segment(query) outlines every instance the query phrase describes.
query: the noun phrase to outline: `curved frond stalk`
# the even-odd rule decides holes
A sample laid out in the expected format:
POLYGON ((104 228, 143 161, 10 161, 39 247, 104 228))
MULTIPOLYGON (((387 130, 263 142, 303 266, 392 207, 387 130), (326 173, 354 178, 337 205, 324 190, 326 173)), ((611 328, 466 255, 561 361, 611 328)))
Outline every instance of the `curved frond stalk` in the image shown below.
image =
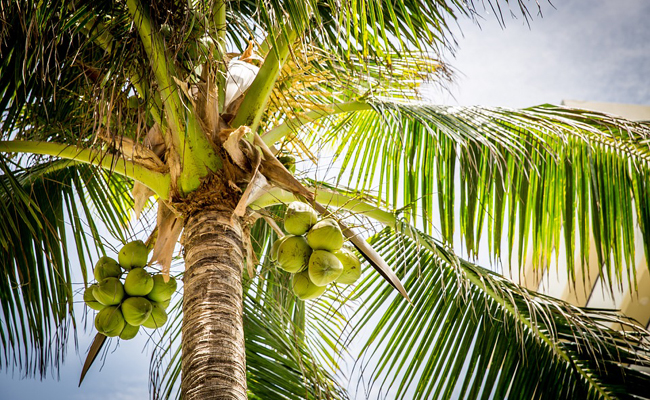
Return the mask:
POLYGON ((225 52, 227 29, 227 1, 223 0, 217 0, 213 2, 213 8, 212 12, 213 16, 213 24, 218 36, 219 40, 218 46, 221 52, 225 52))
MULTIPOLYGON (((391 226, 395 226, 396 222, 396 218, 394 214, 380 209, 366 202, 358 196, 350 193, 346 193, 340 189, 332 187, 333 188, 315 190, 315 200, 320 203, 326 206, 341 210, 346 210, 356 215, 363 215, 385 225, 391 226)), ((294 194, 279 188, 273 188, 256 199, 250 206, 253 210, 262 209, 271 206, 282 204, 288 204, 294 201, 301 201, 294 194)))
POLYGON ((151 189, 163 199, 169 199, 170 182, 170 178, 169 174, 153 171, 136 163, 124 159, 104 152, 100 150, 82 148, 75 146, 49 142, 19 141, 0 141, 0 152, 18 153, 17 152, 48 155, 79 162, 90 164, 104 169, 133 179, 142 183, 151 189))
POLYGON ((279 141, 292 132, 298 131, 298 129, 308 123, 318 119, 342 113, 365 110, 373 108, 367 102, 358 101, 345 103, 324 105, 317 109, 309 112, 302 116, 295 117, 273 128, 262 135, 262 138, 267 145, 270 146, 279 141))
POLYGON ((268 54, 254 81, 250 86, 234 119, 232 120, 231 125, 236 128, 243 125, 250 127, 252 131, 256 131, 258 127, 263 114, 265 113, 268 100, 274 88, 276 81, 289 54, 290 47, 295 41, 299 33, 296 29, 288 29, 287 33, 283 31, 275 41, 276 45, 268 54))
POLYGON ((180 100, 178 87, 172 78, 177 77, 174 66, 169 62, 159 33, 154 31, 149 15, 139 0, 128 0, 127 4, 131 17, 139 33, 143 45, 147 54, 157 81, 168 119, 168 123, 172 131, 172 136, 167 143, 168 147, 183 148, 184 138, 182 134, 185 129, 184 121, 181 115, 183 107, 180 100))
POLYGON ((644 386, 649 376, 643 369, 650 366, 650 348, 644 339, 649 333, 615 312, 574 307, 560 300, 528 291, 493 273, 460 259, 433 239, 413 228, 403 225, 408 235, 387 228, 372 240, 374 246, 403 276, 415 304, 412 308, 394 295, 386 285, 375 277, 367 277, 358 290, 367 307, 360 312, 353 337, 362 335, 363 330, 369 326, 374 327, 362 352, 365 356, 364 365, 373 365, 374 393, 388 387, 395 388, 398 398, 451 398, 505 397, 535 398, 541 395, 551 398, 605 399, 623 397, 648 398, 644 386))

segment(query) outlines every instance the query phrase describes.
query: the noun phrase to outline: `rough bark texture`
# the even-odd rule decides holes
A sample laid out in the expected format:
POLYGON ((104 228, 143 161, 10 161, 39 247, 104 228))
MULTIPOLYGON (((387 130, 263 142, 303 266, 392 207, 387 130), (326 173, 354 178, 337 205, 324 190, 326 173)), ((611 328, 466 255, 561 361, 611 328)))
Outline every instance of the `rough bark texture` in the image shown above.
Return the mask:
POLYGON ((202 210, 188 218, 184 234, 185 262, 182 343, 182 396, 183 400, 246 399, 246 374, 242 300, 242 272, 244 264, 244 255, 241 224, 235 217, 231 218, 233 210, 202 210))

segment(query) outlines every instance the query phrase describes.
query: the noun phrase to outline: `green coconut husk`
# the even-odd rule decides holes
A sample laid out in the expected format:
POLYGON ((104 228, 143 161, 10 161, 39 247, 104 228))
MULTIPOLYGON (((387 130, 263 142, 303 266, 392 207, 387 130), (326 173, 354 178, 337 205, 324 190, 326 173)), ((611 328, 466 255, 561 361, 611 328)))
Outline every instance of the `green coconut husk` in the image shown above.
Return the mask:
POLYGON ((332 252, 338 250, 342 247, 344 240, 342 232, 338 224, 334 219, 328 218, 316 223, 309 231, 306 236, 307 241, 310 247, 315 250, 326 250, 332 252))
POLYGON ((137 240, 128 243, 124 245, 118 254, 119 265, 126 270, 130 270, 133 268, 143 268, 147 263, 149 250, 143 241, 137 240))
POLYGON ((167 322, 168 316, 165 310, 156 303, 153 303, 153 307, 151 315, 149 317, 142 325, 143 326, 150 329, 156 329, 161 327, 167 322))
POLYGON ((124 290, 122 284, 118 278, 108 277, 99 282, 93 291, 93 295, 96 300, 102 304, 107 306, 112 305, 116 305, 120 303, 124 297, 124 290))
POLYGON ((176 290, 177 286, 177 283, 174 277, 169 277, 169 279, 166 283, 162 274, 157 274, 152 277, 153 282, 153 286, 152 290, 148 293, 147 297, 151 300, 155 302, 160 302, 169 301, 176 290))
POLYGON ((169 307, 171 300, 172 299, 170 299, 160 302, 156 302, 156 304, 160 307, 165 310, 169 307))
POLYGON ((129 325, 138 326, 145 322, 151 314, 154 305, 147 299, 143 297, 129 297, 122 302, 121 310, 125 320, 129 325))
POLYGON ((97 287, 97 284, 93 284, 85 289, 83 294, 83 298, 86 305, 92 309, 99 311, 107 307, 96 300, 93 294, 94 289, 97 287))
POLYGON ((122 331, 119 335, 120 338, 124 340, 130 340, 134 338, 137 334, 139 332, 140 326, 133 326, 127 323, 126 323, 122 331))
POLYGON ((337 257, 341 263, 343 267, 343 272, 336 280, 337 283, 346 284, 352 284, 358 280, 361 275, 361 263, 357 256, 349 249, 345 248, 341 248, 341 249, 333 253, 337 257))
POLYGON ((122 331, 125 325, 125 321, 122 314, 117 306, 108 306, 99 312, 95 318, 95 326, 97 331, 108 337, 118 336, 122 331))
POLYGON ((317 286, 310 280, 308 270, 293 275, 291 283, 292 285, 292 289, 295 295, 302 300, 314 299, 318 297, 323 294, 326 290, 326 286, 317 286))
POLYGON ((97 262, 94 267, 93 273, 96 280, 98 282, 108 277, 113 277, 120 278, 122 271, 116 260, 106 256, 102 256, 97 262))
POLYGON ((293 235, 304 235, 317 221, 318 215, 312 207, 305 203, 296 201, 289 204, 286 210, 284 218, 284 227, 287 232, 293 235))
POLYGON ((275 241, 272 246, 269 252, 269 257, 270 261, 275 262, 277 262, 278 258, 279 247, 286 238, 291 237, 289 236, 283 236, 275 241))
POLYGON ((337 257, 330 252, 323 250, 317 250, 312 253, 309 262, 309 266, 308 270, 310 279, 316 286, 324 286, 335 281, 343 272, 343 266, 337 257))
POLYGON ((278 251, 278 267, 288 272, 293 273, 299 272, 303 270, 307 267, 312 250, 303 236, 288 236, 280 245, 278 251))
POLYGON ((149 294, 152 290, 154 286, 154 282, 152 277, 147 271, 142 268, 132 268, 128 273, 125 279, 124 288, 127 294, 131 296, 145 296, 149 294))

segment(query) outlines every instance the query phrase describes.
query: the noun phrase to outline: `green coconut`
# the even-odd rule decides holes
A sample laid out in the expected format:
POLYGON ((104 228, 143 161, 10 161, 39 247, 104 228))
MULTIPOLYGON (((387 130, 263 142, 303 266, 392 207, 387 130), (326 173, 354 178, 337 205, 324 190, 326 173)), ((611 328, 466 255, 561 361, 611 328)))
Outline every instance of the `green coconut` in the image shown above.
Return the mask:
POLYGON ((117 306, 109 306, 100 311, 95 318, 95 326, 97 331, 108 337, 118 336, 122 331, 126 323, 121 312, 120 311, 117 306))
POLYGON ((143 297, 130 297, 125 299, 121 306, 122 313, 125 320, 129 325, 138 326, 147 320, 151 314, 154 305, 147 299, 143 297))
POLYGON ((290 203, 286 210, 284 218, 284 227, 287 232, 293 235, 304 235, 317 221, 318 215, 312 207, 305 203, 297 201, 290 203))
POLYGON ((302 300, 314 299, 318 297, 324 293, 326 289, 326 286, 318 286, 313 283, 310 279, 308 270, 304 271, 293 275, 291 283, 293 291, 296 296, 302 300))
POLYGON ((119 335, 120 338, 124 340, 128 340, 132 339, 136 336, 139 331, 140 327, 138 326, 133 326, 127 323, 125 323, 125 325, 122 331, 119 335))
POLYGON ((155 302, 160 302, 169 301, 176 290, 177 286, 177 282, 173 277, 169 277, 169 279, 166 283, 162 274, 157 274, 152 277, 153 282, 153 286, 152 290, 148 293, 147 297, 151 300, 155 302))
POLYGON ((112 277, 108 277, 99 282, 93 291, 93 295, 97 301, 106 306, 115 305, 119 304, 124 297, 124 289, 122 284, 118 278, 112 277))
POLYGON ((283 236, 283 237, 276 240, 273 244, 271 248, 269 253, 269 257, 270 261, 275 262, 277 262, 279 248, 282 243, 285 239, 289 237, 290 236, 283 236))
POLYGON ((319 250, 335 251, 341 248, 344 240, 342 232, 338 224, 334 219, 328 218, 316 223, 309 231, 306 236, 308 242, 312 249, 319 250))
POLYGON ((94 277, 98 282, 108 277, 114 277, 119 278, 122 272, 120 267, 117 262, 113 259, 106 256, 102 256, 95 265, 94 270, 94 277))
POLYGON ((130 242, 123 246, 118 255, 119 264, 126 270, 130 270, 133 268, 143 268, 147 263, 149 250, 145 244, 140 240, 130 242))
POLYGON ((143 326, 150 329, 156 329, 162 326, 167 322, 168 316, 165 310, 157 303, 153 303, 152 311, 149 317, 146 321, 142 323, 142 327, 143 326))
POLYGON ((299 272, 303 270, 307 267, 312 250, 303 236, 288 236, 280 245, 278 251, 278 266, 282 269, 291 273, 299 272))
POLYGON ((86 288, 83 294, 83 298, 86 305, 92 309, 99 311, 107 307, 96 300, 93 294, 94 289, 97 287, 97 283, 92 285, 86 288))
POLYGON ((142 268, 134 268, 130 270, 125 279, 124 288, 127 294, 131 296, 146 296, 152 291, 154 284, 152 277, 149 273, 142 268))
POLYGON ((341 263, 343 267, 343 272, 336 280, 337 283, 348 284, 353 284, 361 275, 361 262, 354 253, 350 250, 346 248, 342 248, 334 253, 333 254, 337 257, 341 263))
POLYGON ((324 286, 336 280, 343 273, 343 266, 337 257, 330 252, 323 250, 315 250, 312 254, 309 260, 309 268, 308 268, 310 280, 317 286, 324 286))
POLYGON ((158 306, 165 310, 169 307, 170 303, 171 300, 170 299, 163 301, 159 302, 155 302, 158 306))

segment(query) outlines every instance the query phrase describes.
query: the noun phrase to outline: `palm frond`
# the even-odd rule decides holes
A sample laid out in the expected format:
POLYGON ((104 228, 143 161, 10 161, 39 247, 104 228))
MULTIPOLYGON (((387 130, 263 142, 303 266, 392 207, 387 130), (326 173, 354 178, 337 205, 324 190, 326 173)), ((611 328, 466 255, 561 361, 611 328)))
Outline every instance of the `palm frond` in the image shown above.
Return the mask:
MULTIPOLYGON (((291 25, 298 28, 304 42, 311 42, 322 48, 331 49, 340 59, 345 60, 355 57, 364 60, 392 64, 391 52, 406 53, 414 50, 437 52, 444 48, 454 48, 455 42, 449 26, 460 16, 473 18, 477 12, 476 6, 472 0, 436 0, 418 1, 404 0, 387 2, 378 0, 361 1, 347 0, 343 2, 331 0, 298 2, 282 0, 250 0, 235 2, 232 7, 244 15, 258 15, 257 19, 260 26, 268 33, 275 32, 282 16, 287 15, 291 25)), ((509 7, 509 2, 489 1, 481 4, 492 9, 498 21, 504 22, 502 5, 509 7)), ((517 13, 522 15, 527 19, 533 17, 525 1, 519 0, 512 6, 518 8, 517 13)))
POLYGON ((406 225, 399 230, 386 229, 372 239, 373 245, 401 275, 414 301, 413 307, 393 294, 387 284, 374 276, 367 276, 357 289, 366 306, 359 311, 359 323, 354 326, 355 335, 362 337, 364 330, 374 327, 362 352, 366 357, 362 366, 370 369, 375 387, 371 388, 373 399, 391 389, 391 397, 415 399, 432 398, 579 398, 590 399, 623 398, 647 398, 646 385, 650 363, 650 352, 645 337, 649 333, 616 312, 574 307, 562 301, 526 290, 492 272, 460 259, 432 238, 406 225))
POLYGON ((408 219, 419 224, 430 234, 439 226, 441 238, 452 245, 456 226, 460 225, 463 242, 470 256, 477 254, 482 233, 487 230, 491 254, 497 259, 511 260, 513 250, 517 248, 518 264, 522 266, 528 252, 528 238, 532 237, 533 264, 543 268, 557 256, 561 245, 568 249, 579 248, 578 263, 572 251, 566 251, 569 279, 574 280, 576 262, 586 268, 589 251, 589 231, 593 229, 600 264, 610 286, 621 279, 625 265, 630 266, 629 275, 634 272, 634 232, 637 222, 642 234, 646 256, 650 255, 649 205, 646 197, 650 167, 650 126, 602 114, 545 105, 521 110, 439 106, 421 103, 371 99, 367 101, 373 109, 340 115, 312 131, 304 130, 303 139, 335 146, 335 159, 342 165, 338 180, 363 191, 374 191, 376 202, 396 210, 403 208, 408 219), (507 251, 503 253, 504 235, 507 235, 507 251))
POLYGON ((3 137, 15 137, 36 140, 54 140, 60 142, 80 144, 89 138, 89 134, 100 124, 119 131, 121 120, 132 123, 134 111, 127 108, 126 97, 120 98, 119 93, 127 83, 123 72, 129 69, 125 67, 138 65, 138 49, 133 47, 134 40, 123 29, 119 32, 118 28, 123 21, 124 13, 108 11, 112 8, 111 2, 97 2, 80 6, 76 1, 56 1, 46 6, 38 6, 29 1, 24 4, 12 2, 2 10, 2 18, 8 29, 0 40, 0 108, 3 114, 1 129, 3 137), (108 52, 95 42, 99 33, 108 33, 92 28, 105 16, 112 16, 113 25, 104 29, 115 35, 115 41, 106 44, 108 52))
POLYGON ((4 158, 0 164, 2 171, 0 175, 1 218, 0 251, 2 273, 5 277, 0 284, 1 311, 3 318, 3 327, 0 331, 1 354, 0 365, 3 369, 17 369, 26 376, 43 376, 50 367, 56 370, 65 357, 65 344, 68 339, 70 326, 74 324, 72 270, 78 268, 86 285, 88 264, 96 254, 103 254, 104 250, 97 224, 97 216, 91 209, 97 209, 101 220, 114 232, 123 234, 129 204, 128 183, 118 176, 99 173, 87 166, 71 164, 67 161, 47 161, 25 168, 13 165, 4 158), (76 249, 76 257, 68 252, 76 249))
POLYGON ((452 73, 444 63, 420 53, 407 55, 393 54, 394 58, 390 67, 370 61, 362 61, 357 58, 352 58, 343 62, 330 54, 314 46, 304 46, 299 54, 287 61, 277 82, 265 114, 266 128, 271 129, 284 122, 291 123, 289 117, 302 117, 327 108, 334 104, 368 96, 369 92, 376 96, 384 96, 406 100, 413 100, 419 97, 418 91, 423 82, 439 85, 444 85, 451 80, 452 73))

